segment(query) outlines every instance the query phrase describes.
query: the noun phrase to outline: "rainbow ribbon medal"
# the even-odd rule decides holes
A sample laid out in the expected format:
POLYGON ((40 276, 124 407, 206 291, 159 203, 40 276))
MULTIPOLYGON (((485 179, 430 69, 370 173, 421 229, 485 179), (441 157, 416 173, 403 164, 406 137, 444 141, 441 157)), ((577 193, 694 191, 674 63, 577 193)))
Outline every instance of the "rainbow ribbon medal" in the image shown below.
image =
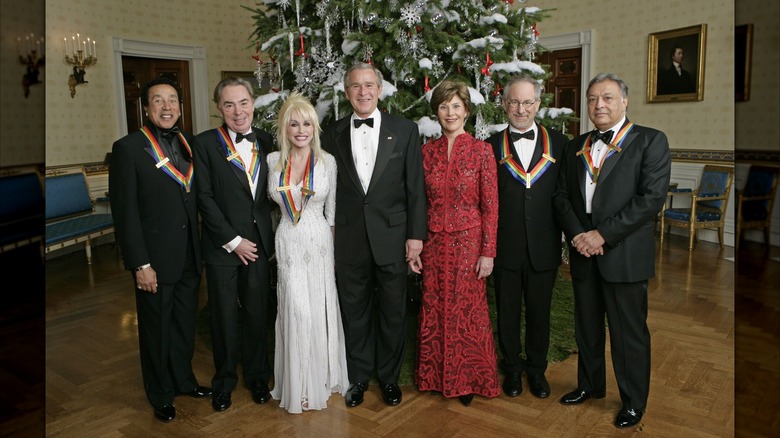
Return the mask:
POLYGON ((288 159, 287 165, 285 166, 284 171, 280 173, 279 186, 276 190, 281 193, 281 196, 285 209, 293 224, 297 224, 300 220, 301 214, 310 197, 315 194, 313 189, 314 185, 314 173, 315 161, 313 156, 313 152, 310 152, 306 165, 308 170, 304 175, 301 192, 302 196, 301 208, 297 210, 292 193, 293 186, 290 181, 292 173, 292 160, 288 159))
MULTIPOLYGON (((186 192, 190 192, 194 167, 190 161, 188 172, 186 176, 181 173, 172 163, 168 157, 164 153, 158 142, 152 134, 148 127, 145 126, 141 128, 141 132, 146 136, 147 140, 151 147, 154 158, 156 162, 156 167, 164 172, 178 183, 185 188, 186 192)), ((190 157, 192 157, 192 150, 182 133, 178 134, 180 140, 185 147, 190 157)))
POLYGON ((552 156, 552 148, 548 132, 543 126, 539 125, 543 146, 543 151, 542 158, 530 172, 526 172, 520 163, 515 160, 511 152, 510 143, 509 129, 505 130, 501 151, 501 159, 498 164, 504 164, 512 176, 518 181, 525 184, 526 188, 530 189, 533 183, 539 179, 556 160, 552 156))
POLYGON ((617 134, 612 142, 607 145, 609 149, 608 153, 603 156, 598 166, 596 166, 590 153, 591 147, 591 135, 587 136, 585 141, 581 150, 575 154, 581 157, 585 166, 586 170, 591 177, 592 182, 596 183, 601 169, 605 161, 616 152, 618 153, 622 152, 621 146, 624 141, 626 136, 633 126, 634 126, 632 122, 628 122, 617 134))
POLYGON ((252 151, 252 155, 251 162, 248 168, 246 166, 237 150, 224 126, 220 126, 217 130, 219 139, 223 147, 224 154, 226 155, 226 160, 237 167, 246 174, 250 187, 253 187, 257 180, 260 168, 260 159, 259 148, 256 138, 252 151))

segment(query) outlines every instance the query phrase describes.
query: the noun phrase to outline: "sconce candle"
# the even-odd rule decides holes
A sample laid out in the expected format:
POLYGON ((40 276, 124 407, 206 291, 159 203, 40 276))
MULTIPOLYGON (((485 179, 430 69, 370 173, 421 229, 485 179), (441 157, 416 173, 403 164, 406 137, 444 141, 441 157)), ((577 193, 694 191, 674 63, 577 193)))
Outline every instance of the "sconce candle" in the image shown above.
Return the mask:
POLYGON ((44 65, 44 49, 43 47, 44 41, 43 37, 36 40, 34 33, 24 36, 24 44, 21 37, 17 37, 17 49, 19 53, 19 57, 20 63, 26 66, 26 71, 23 77, 22 84, 25 97, 29 97, 30 86, 41 83, 39 78, 40 70, 44 65))
POLYGON ((83 42, 80 37, 80 32, 70 38, 73 45, 72 51, 72 55, 67 55, 70 50, 67 38, 64 38, 65 52, 64 59, 67 64, 72 65, 72 72, 69 76, 68 84, 71 96, 74 99, 76 91, 76 86, 88 83, 85 79, 85 68, 97 63, 96 46, 95 40, 88 37, 83 42))

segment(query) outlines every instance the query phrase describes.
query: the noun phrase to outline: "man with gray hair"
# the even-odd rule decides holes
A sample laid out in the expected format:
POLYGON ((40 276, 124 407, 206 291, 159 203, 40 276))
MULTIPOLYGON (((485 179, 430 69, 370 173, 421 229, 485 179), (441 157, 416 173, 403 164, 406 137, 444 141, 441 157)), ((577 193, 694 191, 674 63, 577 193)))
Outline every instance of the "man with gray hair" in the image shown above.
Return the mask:
POLYGON ((648 308, 648 280, 655 275, 655 252, 654 219, 665 203, 671 171, 671 158, 666 134, 656 129, 635 125, 627 119, 628 88, 624 81, 613 73, 601 73, 591 80, 587 92, 588 114, 596 129, 569 142, 564 156, 554 200, 559 219, 570 245, 571 272, 574 290, 575 336, 578 348, 578 388, 559 399, 563 405, 579 404, 591 398, 603 398, 606 394, 605 344, 606 340, 605 314, 608 322, 612 360, 622 404, 614 424, 621 429, 639 424, 645 410, 649 392, 650 374, 650 334, 646 323, 648 308))
POLYGON ((268 359, 266 330, 270 291, 270 276, 269 259, 275 251, 270 212, 271 206, 266 194, 268 168, 266 157, 274 148, 274 141, 269 133, 252 127, 254 104, 252 85, 242 79, 233 77, 224 79, 215 87, 214 100, 224 122, 223 126, 198 134, 195 157, 196 181, 200 189, 198 199, 203 228, 202 242, 211 319, 211 329, 215 374, 212 380, 213 390, 212 406, 215 411, 224 411, 232 405, 231 394, 238 382, 237 365, 241 357, 244 383, 250 391, 254 403, 265 404, 271 399, 268 382, 272 374, 268 359))
POLYGON ((499 345, 503 357, 500 365, 505 374, 503 389, 509 397, 516 397, 522 392, 521 373, 526 372, 531 393, 536 397, 545 398, 550 395, 550 387, 544 375, 547 365, 550 330, 550 313, 553 288, 561 260, 561 228, 556 220, 552 199, 560 167, 560 160, 568 138, 559 132, 542 126, 534 121, 541 104, 542 85, 530 75, 520 75, 511 78, 504 88, 502 105, 506 113, 509 126, 489 138, 498 166, 497 172, 499 203, 497 250, 495 261, 494 282, 496 295, 499 345), (523 307, 525 307, 525 343, 521 333, 523 307), (526 352, 523 358, 523 344, 526 352))
POLYGON ((376 371, 385 403, 392 406, 400 404, 402 396, 398 381, 403 357, 405 334, 407 262, 419 260, 423 242, 427 237, 426 203, 420 141, 417 125, 411 121, 377 110, 382 90, 382 74, 371 64, 359 63, 348 68, 344 78, 345 93, 355 112, 335 122, 326 128, 322 136, 322 147, 334 156, 338 167, 335 221, 335 260, 339 298, 342 311, 350 386, 344 401, 349 408, 362 404, 370 377, 376 371))

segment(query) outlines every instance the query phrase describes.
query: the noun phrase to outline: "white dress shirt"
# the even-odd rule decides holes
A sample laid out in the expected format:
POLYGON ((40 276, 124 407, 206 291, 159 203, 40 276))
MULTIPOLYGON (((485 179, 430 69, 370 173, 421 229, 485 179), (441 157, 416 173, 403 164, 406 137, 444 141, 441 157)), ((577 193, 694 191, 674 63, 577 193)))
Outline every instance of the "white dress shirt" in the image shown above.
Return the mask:
POLYGON ((510 126, 510 133, 515 132, 523 134, 529 131, 534 131, 534 140, 523 138, 513 143, 516 151, 519 155, 519 160, 526 172, 528 171, 535 149, 538 137, 538 132, 536 124, 535 122, 530 129, 522 132, 510 126))
POLYGON ((373 171, 375 163, 379 140, 379 133, 381 121, 381 112, 376 108, 369 118, 374 118, 374 125, 370 128, 367 124, 363 124, 358 128, 354 128, 354 120, 361 119, 353 113, 350 121, 351 149, 354 162, 363 190, 367 192, 373 171))
MULTIPOLYGON (((591 143, 591 158, 595 168, 600 168, 602 158, 609 152, 609 149, 603 141, 599 140, 594 143, 591 143)), ((592 212, 592 200, 598 182, 593 182, 590 175, 586 172, 585 175, 586 209, 586 213, 591 214, 592 212)), ((613 142, 620 127, 625 123, 626 119, 624 116, 619 123, 609 129, 613 131, 612 138, 613 142)), ((607 131, 599 131, 602 133, 607 131)))

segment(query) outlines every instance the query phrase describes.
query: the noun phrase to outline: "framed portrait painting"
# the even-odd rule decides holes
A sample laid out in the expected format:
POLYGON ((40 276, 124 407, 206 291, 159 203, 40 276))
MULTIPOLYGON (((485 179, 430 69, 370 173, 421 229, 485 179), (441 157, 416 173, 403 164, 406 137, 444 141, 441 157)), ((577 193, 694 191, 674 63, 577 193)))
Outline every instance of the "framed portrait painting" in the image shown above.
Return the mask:
POLYGON ((237 77, 246 80, 252 84, 255 97, 259 96, 266 93, 270 90, 270 86, 269 79, 266 77, 263 78, 262 86, 258 81, 254 71, 221 71, 221 78, 224 79, 230 77, 237 77))
POLYGON ((706 23, 688 27, 653 33, 649 34, 648 45, 648 66, 647 99, 650 103, 696 101, 704 100, 704 76, 706 37, 706 23))

